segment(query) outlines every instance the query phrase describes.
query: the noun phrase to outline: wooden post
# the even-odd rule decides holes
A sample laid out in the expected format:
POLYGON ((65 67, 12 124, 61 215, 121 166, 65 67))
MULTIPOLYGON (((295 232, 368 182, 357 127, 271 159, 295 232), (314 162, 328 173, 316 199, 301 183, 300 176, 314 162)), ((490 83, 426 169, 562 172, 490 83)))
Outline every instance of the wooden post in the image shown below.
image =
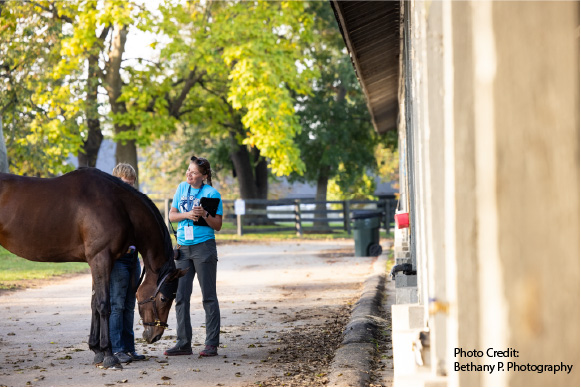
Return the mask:
POLYGON ((296 200, 295 201, 295 211, 294 209, 295 217, 295 223, 296 235, 300 238, 303 234, 302 230, 301 217, 300 204, 300 200, 298 199, 296 200))
POLYGON ((347 201, 343 201, 343 206, 344 226, 344 230, 349 234, 351 234, 351 230, 350 211, 350 201, 346 200, 347 201))
POLYGON ((237 232, 238 236, 242 236, 243 234, 243 217, 240 213, 236 215, 237 219, 237 232))

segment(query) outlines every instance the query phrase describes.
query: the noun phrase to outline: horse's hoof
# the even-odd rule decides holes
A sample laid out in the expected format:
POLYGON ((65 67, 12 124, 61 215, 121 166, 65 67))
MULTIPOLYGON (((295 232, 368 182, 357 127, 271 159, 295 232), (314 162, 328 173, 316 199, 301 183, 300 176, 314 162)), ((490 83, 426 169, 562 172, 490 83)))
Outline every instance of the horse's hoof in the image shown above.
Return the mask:
POLYGON ((114 369, 112 370, 119 369, 123 369, 123 368, 116 356, 108 356, 104 358, 104 360, 102 366, 103 369, 114 369))
POLYGON ((104 359, 104 354, 103 352, 99 352, 95 354, 93 362, 96 366, 99 366, 99 364, 102 364, 104 359))

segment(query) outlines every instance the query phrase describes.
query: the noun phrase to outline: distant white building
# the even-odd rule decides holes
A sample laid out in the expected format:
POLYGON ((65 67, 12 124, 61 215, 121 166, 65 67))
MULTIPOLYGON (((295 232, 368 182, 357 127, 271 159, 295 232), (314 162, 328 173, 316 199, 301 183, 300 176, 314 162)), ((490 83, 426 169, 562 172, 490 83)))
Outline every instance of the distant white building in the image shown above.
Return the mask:
MULTIPOLYGON (((316 194, 316 185, 301 183, 296 183, 290 184, 284 177, 281 182, 270 184, 269 191, 275 194, 280 199, 286 198, 287 199, 314 199, 316 194)), ((394 181, 390 182, 382 182, 379 177, 375 177, 376 187, 374 195, 380 198, 382 198, 394 195, 400 191, 396 188, 398 182, 394 181)))

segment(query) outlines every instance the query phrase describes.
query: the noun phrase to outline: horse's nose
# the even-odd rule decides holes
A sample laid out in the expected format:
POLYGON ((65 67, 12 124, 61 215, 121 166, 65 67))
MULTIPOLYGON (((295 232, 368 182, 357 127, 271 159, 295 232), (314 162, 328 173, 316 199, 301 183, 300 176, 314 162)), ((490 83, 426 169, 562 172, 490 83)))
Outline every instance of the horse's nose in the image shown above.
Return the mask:
POLYGON ((153 343, 152 338, 152 334, 150 328, 146 328, 143 333, 143 339, 149 344, 153 343))
POLYGON ((155 343, 156 342, 160 340, 162 336, 162 333, 159 334, 154 336, 153 330, 152 330, 149 328, 147 328, 143 333, 143 339, 149 344, 155 343))

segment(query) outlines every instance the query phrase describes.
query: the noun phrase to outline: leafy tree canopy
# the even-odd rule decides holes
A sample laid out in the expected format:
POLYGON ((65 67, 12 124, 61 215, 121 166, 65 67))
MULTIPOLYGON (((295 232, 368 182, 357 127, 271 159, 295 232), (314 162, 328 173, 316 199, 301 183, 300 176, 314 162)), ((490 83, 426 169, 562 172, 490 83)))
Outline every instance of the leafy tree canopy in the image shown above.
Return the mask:
POLYGON ((92 139, 100 145, 102 128, 115 128, 115 139, 121 144, 131 143, 144 148, 171 139, 170 147, 157 147, 148 155, 166 160, 191 153, 216 157, 219 165, 240 169, 255 168, 254 179, 265 181, 257 167, 265 159, 275 175, 311 182, 330 180, 345 192, 369 171, 378 171, 372 150, 382 141, 372 129, 364 100, 330 6, 325 2, 214 1, 194 2, 165 0, 155 10, 131 1, 82 0, 78 2, 45 1, 27 2, 0 2, 0 109, 12 172, 31 175, 54 175, 73 169, 66 162, 68 155, 87 151, 92 139), (128 58, 125 49, 126 37, 137 32, 154 37, 150 47, 155 53, 154 57, 128 58), (228 162, 244 148, 248 154, 246 164, 228 162))
POLYGON ((293 139, 301 128, 294 110, 291 92, 308 93, 313 72, 309 67, 310 53, 305 49, 312 39, 309 16, 304 11, 306 4, 297 2, 164 2, 152 15, 145 7, 126 1, 89 1, 75 2, 8 2, 3 6, 1 40, 3 90, 0 108, 7 128, 10 157, 18 173, 55 174, 72 168, 63 164, 69 154, 79 152, 87 133, 87 121, 96 115, 101 123, 124 128, 114 136, 120 142, 135 140, 138 145, 147 146, 163 135, 175 132, 177 124, 202 126, 219 139, 239 120, 245 130, 237 135, 239 143, 257 148, 269 160, 274 173, 280 175, 305 169, 293 139), (116 40, 135 30, 152 32, 159 38, 151 45, 159 52, 159 58, 128 61, 112 49, 116 46, 125 49, 116 40), (111 101, 101 98, 90 106, 87 102, 88 93, 96 84, 107 91, 111 101), (109 89, 114 88, 111 73, 119 71, 122 88, 118 96, 109 89), (96 77, 91 73, 90 57, 98 57, 96 77), (124 63, 116 69, 112 63, 114 54, 124 63), (26 167, 25 160, 35 161, 36 167, 26 167), (54 166, 47 165, 43 159, 48 156, 54 166))
POLYGON ((189 2, 182 4, 168 1, 159 9, 163 17, 151 27, 161 38, 152 45, 160 49, 160 62, 145 64, 144 70, 134 72, 134 81, 124 87, 121 100, 127 102, 127 112, 115 115, 116 122, 135 127, 135 132, 125 132, 123 136, 137 138, 140 145, 145 146, 161 135, 174 132, 178 124, 204 129, 204 133, 214 136, 217 141, 227 138, 230 131, 237 128, 238 120, 244 129, 237 136, 238 143, 257 148, 268 159, 273 173, 281 176, 296 170, 300 175, 304 170, 304 164, 294 140, 301 127, 294 109, 294 100, 291 93, 308 93, 310 89, 309 81, 315 73, 309 67, 310 54, 305 48, 313 39, 310 26, 312 22, 304 12, 306 4, 299 2, 189 2))
MULTIPOLYGON (((22 2, 5 2, 0 9, 0 113, 3 119, 6 142, 11 172, 29 175, 52 175, 73 169, 66 162, 69 153, 77 151, 80 145, 78 121, 80 117, 79 100, 72 85, 58 77, 54 77, 54 64, 60 60, 63 40, 70 34, 64 27, 65 23, 54 6, 51 8, 48 2, 41 2, 36 6, 22 2)), ((73 78, 77 75, 71 72, 68 78, 73 78)))

